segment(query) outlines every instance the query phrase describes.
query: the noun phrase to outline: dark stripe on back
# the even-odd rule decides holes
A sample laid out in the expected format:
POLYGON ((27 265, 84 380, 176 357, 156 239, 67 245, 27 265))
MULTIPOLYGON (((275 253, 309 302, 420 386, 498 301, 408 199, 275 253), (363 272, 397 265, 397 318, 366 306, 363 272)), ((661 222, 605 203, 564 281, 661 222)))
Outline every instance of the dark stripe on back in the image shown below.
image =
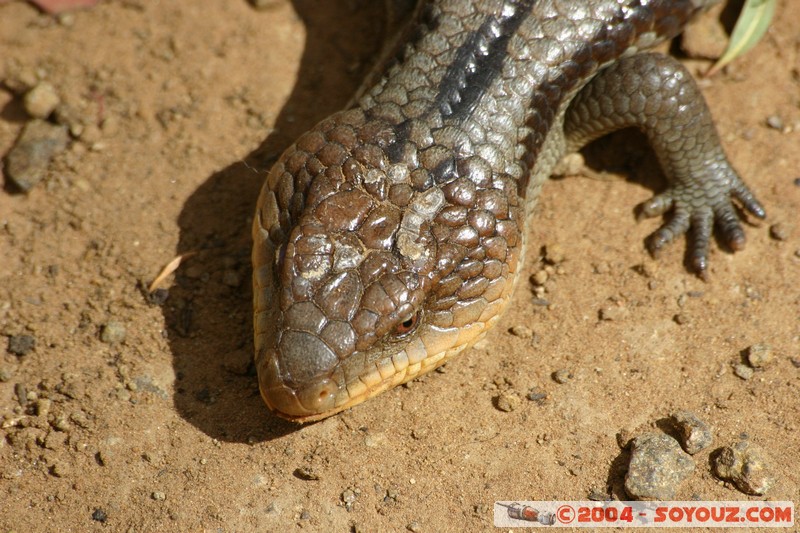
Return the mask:
POLYGON ((531 13, 535 0, 518 0, 507 4, 515 7, 513 14, 504 18, 500 16, 491 16, 474 32, 466 40, 458 49, 454 60, 439 84, 435 105, 444 117, 452 117, 462 121, 471 114, 481 97, 500 73, 506 56, 508 43, 523 22, 531 13))

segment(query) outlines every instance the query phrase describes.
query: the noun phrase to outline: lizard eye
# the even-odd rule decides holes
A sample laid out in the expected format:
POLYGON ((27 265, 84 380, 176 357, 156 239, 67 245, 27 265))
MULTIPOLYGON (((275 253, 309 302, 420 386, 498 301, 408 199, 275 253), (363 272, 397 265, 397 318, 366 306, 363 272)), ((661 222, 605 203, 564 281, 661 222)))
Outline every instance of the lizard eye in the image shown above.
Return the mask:
POLYGON ((400 338, 404 337, 408 335, 415 330, 419 322, 420 312, 417 312, 412 315, 408 316, 406 319, 399 323, 395 326, 394 333, 395 337, 400 338))

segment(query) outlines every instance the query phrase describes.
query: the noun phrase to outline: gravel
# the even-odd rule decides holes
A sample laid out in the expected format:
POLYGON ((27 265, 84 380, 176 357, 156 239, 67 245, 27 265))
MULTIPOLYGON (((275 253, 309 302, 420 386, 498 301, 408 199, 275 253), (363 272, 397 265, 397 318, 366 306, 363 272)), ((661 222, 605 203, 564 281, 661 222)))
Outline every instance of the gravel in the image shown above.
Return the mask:
POLYGON ((12 354, 21 357, 25 356, 35 348, 36 340, 33 336, 24 334, 22 335, 14 335, 9 337, 7 351, 12 354))
POLYGON ((494 403, 497 409, 504 412, 511 412, 517 409, 521 403, 521 398, 517 394, 509 392, 504 392, 495 398, 494 403))
POLYGON ((36 400, 36 412, 37 416, 45 420, 46 420, 50 412, 52 405, 52 400, 43 398, 36 400))
POLYGON ((70 476, 71 470, 67 464, 62 461, 55 461, 50 468, 50 471, 53 476, 60 478, 65 478, 70 476))
POLYGON ((16 383, 14 389, 15 393, 18 402, 20 406, 24 407, 28 404, 27 395, 27 390, 26 386, 22 383, 16 383))
POLYGON ((356 501, 358 496, 353 489, 347 489, 341 493, 340 497, 347 511, 351 511, 356 501))
POLYGON ((44 82, 40 82, 25 94, 23 103, 27 113, 34 118, 41 119, 45 119, 54 111, 61 101, 55 89, 50 83, 44 82))
POLYGON ((766 120, 766 124, 771 128, 780 131, 784 129, 785 125, 783 120, 780 116, 776 115, 770 115, 766 120))
POLYGON ((628 471, 625 480, 625 489, 630 496, 638 500, 673 500, 681 482, 693 472, 695 467, 694 462, 689 456, 685 454, 676 440, 664 434, 658 433, 645 433, 632 440, 632 453, 628 471))
POLYGON ((559 369, 552 374, 552 377, 555 382, 561 384, 565 384, 569 382, 569 381, 573 379, 573 374, 569 370, 565 369, 559 369))
POLYGON ((744 380, 748 380, 752 378, 754 371, 751 367, 744 364, 738 363, 733 365, 734 374, 740 378, 744 380))
POLYGON ((547 393, 540 389, 535 387, 530 389, 528 393, 526 394, 526 398, 531 401, 534 401, 539 403, 543 403, 547 397, 547 393))
POLYGON ((677 411, 671 415, 671 419, 679 433, 680 443, 683 449, 688 453, 693 455, 710 446, 713 440, 713 433, 712 428, 693 413, 688 411, 677 411))
POLYGON ((770 237, 775 240, 780 241, 785 241, 789 239, 791 235, 790 227, 785 224, 780 222, 771 225, 769 229, 770 237))
POLYGON ((320 475, 315 472, 312 467, 305 466, 294 469, 293 475, 298 478, 304 480, 320 480, 320 475))
POLYGON ((106 511, 101 508, 95 508, 92 514, 92 520, 97 521, 103 523, 107 520, 107 515, 106 511))
POLYGON ((754 368, 761 368, 766 366, 774 360, 774 353, 770 345, 763 343, 759 343, 748 347, 746 354, 749 365, 754 368))
POLYGON ((529 339, 533 337, 533 330, 525 325, 515 325, 510 328, 509 331, 512 335, 525 339, 529 339))
POLYGON ((28 192, 44 178, 51 161, 54 156, 66 149, 69 138, 66 127, 53 125, 45 121, 37 119, 31 121, 26 124, 15 144, 6 156, 4 172, 13 184, 23 192, 28 192))
POLYGON ((547 281, 549 276, 546 270, 539 270, 530 277, 531 283, 537 286, 543 286, 547 281))
POLYGON ((109 321, 101 327, 100 340, 105 343, 112 344, 122 343, 125 339, 127 334, 125 325, 118 321, 109 321))
POLYGON ((746 440, 742 440, 734 444, 718 449, 712 455, 712 463, 714 474, 720 479, 732 482, 738 490, 746 494, 761 496, 765 495, 776 482, 776 478, 773 474, 771 461, 762 449, 746 440))
POLYGON ((562 246, 558 244, 553 243, 545 245, 545 257, 547 262, 551 264, 558 264, 563 262, 566 258, 565 251, 562 246))

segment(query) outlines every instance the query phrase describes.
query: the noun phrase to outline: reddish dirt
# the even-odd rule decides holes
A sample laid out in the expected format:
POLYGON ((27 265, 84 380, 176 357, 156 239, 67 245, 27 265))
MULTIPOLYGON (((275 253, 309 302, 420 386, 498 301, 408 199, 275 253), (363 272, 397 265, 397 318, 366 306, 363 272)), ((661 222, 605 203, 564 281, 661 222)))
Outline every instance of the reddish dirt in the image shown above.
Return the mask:
MULTIPOLYGON (((632 209, 663 185, 651 155, 637 136, 616 136, 589 149, 590 159, 621 173, 607 179, 569 178, 546 185, 532 229, 525 278, 542 268, 539 245, 561 245, 565 258, 545 283, 546 308, 536 304, 530 283, 521 282, 509 312, 484 343, 438 371, 322 422, 300 427, 271 416, 260 400, 251 365, 250 223, 257 192, 271 161, 300 133, 347 102, 383 42, 381 3, 365 0, 276 2, 273 8, 256 12, 245 1, 161 2, 117 0, 53 19, 21 1, 2 4, 0 15, 0 154, 9 151, 27 118, 14 88, 43 79, 54 85, 73 124, 84 124, 83 133, 52 164, 47 179, 28 194, 0 193, 0 336, 30 335, 37 346, 24 357, 7 352, 0 337, 0 531, 196 531, 273 531, 294 527, 315 531, 490 531, 494 500, 584 499, 594 491, 625 499, 620 483, 626 457, 616 437, 652 430, 675 409, 690 409, 716 428, 714 446, 695 456, 696 472, 681 485, 678 499, 749 499, 709 474, 708 453, 745 433, 769 453, 778 481, 769 498, 800 501, 800 368, 791 361, 800 359, 800 149, 800 39, 800 12, 785 1, 764 41, 720 75, 702 85, 731 159, 768 209, 768 222, 747 226, 748 248, 733 255, 714 246, 708 283, 690 274, 683 264, 684 242, 671 247, 658 262, 646 255, 642 240, 659 222, 637 222, 632 209), (195 251, 170 281, 168 299, 160 306, 149 301, 143 289, 175 254, 195 251), (745 348, 760 341, 772 345, 776 360, 745 381, 732 373, 745 348), (125 326, 125 341, 105 343, 100 334, 111 321, 125 326), (513 412, 499 411, 495 399, 503 392, 523 398, 513 412), (534 332, 530 339, 510 334, 508 329, 523 324, 534 332), (532 387, 547 394, 543 402, 524 399, 532 387), (561 369, 574 377, 561 385, 550 376, 561 369), (771 237, 770 225, 783 224, 784 240, 771 237)), ((690 62, 693 71, 707 68, 707 62, 690 62)))

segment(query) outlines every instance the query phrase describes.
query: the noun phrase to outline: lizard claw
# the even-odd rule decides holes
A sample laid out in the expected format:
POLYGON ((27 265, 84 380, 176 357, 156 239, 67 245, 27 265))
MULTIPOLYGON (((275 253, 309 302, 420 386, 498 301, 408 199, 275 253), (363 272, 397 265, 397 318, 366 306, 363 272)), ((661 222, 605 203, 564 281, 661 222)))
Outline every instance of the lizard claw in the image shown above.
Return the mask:
POLYGON ((760 219, 766 218, 765 210, 744 183, 737 176, 730 181, 730 186, 721 195, 719 189, 704 190, 677 185, 645 202, 640 208, 641 215, 648 218, 662 215, 671 210, 673 215, 647 238, 647 247, 655 258, 665 246, 681 235, 690 232, 688 259, 692 269, 703 279, 707 278, 708 257, 712 231, 716 228, 722 242, 735 252, 744 249, 746 239, 744 231, 731 199, 735 198, 743 207, 746 212, 760 219))

